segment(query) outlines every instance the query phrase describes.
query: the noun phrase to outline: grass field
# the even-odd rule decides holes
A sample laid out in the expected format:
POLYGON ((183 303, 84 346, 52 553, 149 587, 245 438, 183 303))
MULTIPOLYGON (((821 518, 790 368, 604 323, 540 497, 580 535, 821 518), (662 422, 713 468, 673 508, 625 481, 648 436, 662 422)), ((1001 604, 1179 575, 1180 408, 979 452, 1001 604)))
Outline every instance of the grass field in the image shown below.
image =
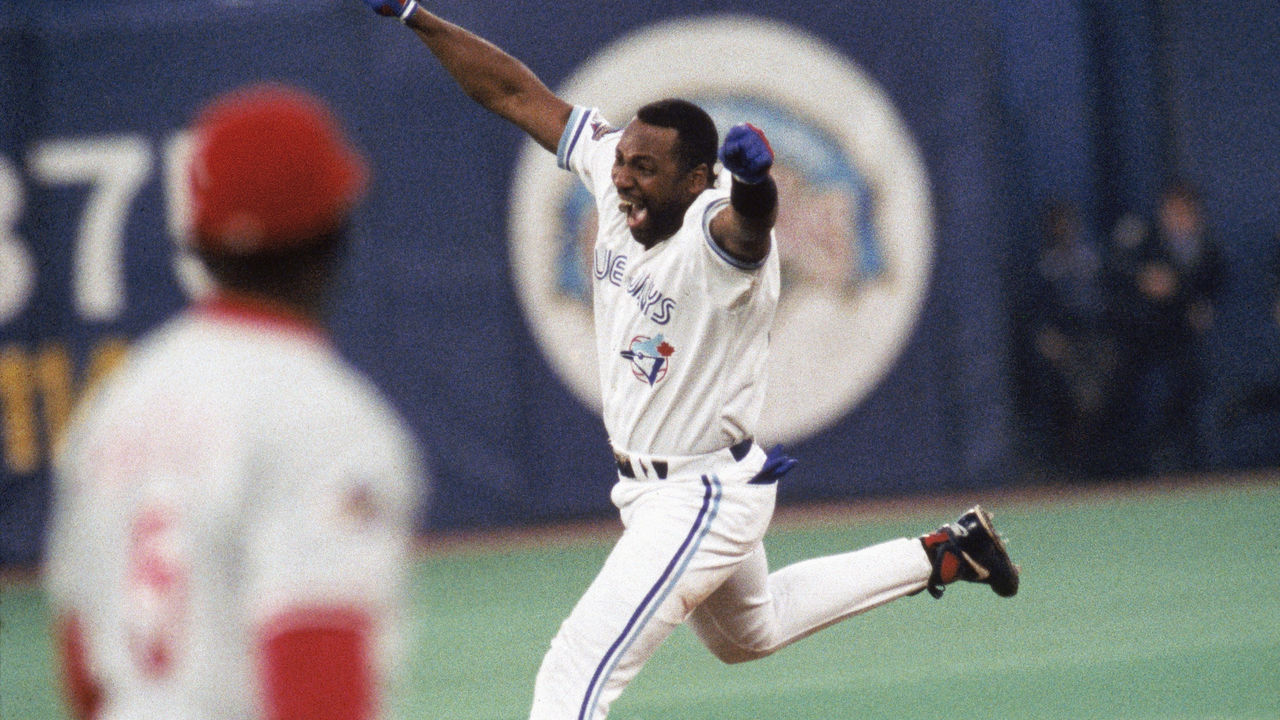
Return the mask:
MULTIPOLYGON (((735 666, 720 665, 685 628, 673 635, 614 707, 610 720, 747 720, 1092 718, 1133 719, 1280 718, 1280 483, 1254 482, 1133 493, 1087 493, 1080 498, 987 500, 1024 571, 1021 594, 1005 601, 979 586, 952 586, 941 601, 917 595, 847 621, 764 660, 735 666)), ((608 539, 595 534, 576 539, 474 546, 451 544, 449 550, 428 552, 416 568, 413 652, 395 702, 401 718, 516 720, 525 716, 534 675, 546 644, 608 551, 608 539)), ((11 585, 0 593, 0 719, 43 720, 63 717, 54 691, 43 593, 32 586, 11 585)), ((811 520, 779 522, 767 540, 773 566, 929 529, 964 507, 941 509, 933 501, 917 510, 828 512, 811 520)))

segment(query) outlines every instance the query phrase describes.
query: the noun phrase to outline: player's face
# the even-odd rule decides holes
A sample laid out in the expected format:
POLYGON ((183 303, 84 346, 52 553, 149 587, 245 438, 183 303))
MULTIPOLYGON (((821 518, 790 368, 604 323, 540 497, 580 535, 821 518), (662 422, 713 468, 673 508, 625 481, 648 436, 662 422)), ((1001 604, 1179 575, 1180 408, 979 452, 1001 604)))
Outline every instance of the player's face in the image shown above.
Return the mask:
POLYGON ((634 119, 625 129, 616 149, 612 180, 619 195, 621 212, 625 215, 628 228, 635 239, 647 248, 673 235, 681 226, 685 212, 700 192, 708 186, 708 172, 703 165, 683 172, 676 154, 677 132, 674 128, 657 127, 634 119))

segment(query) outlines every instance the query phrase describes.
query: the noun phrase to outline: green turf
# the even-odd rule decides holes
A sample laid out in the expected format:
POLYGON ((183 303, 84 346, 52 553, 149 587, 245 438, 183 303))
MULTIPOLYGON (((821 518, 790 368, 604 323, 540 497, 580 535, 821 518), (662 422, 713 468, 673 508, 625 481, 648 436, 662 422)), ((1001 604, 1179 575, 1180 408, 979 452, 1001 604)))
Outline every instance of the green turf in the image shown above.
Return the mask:
MULTIPOLYGON (((826 720, 850 718, 1097 718, 1132 719, 1280 718, 1280 485, 1249 485, 1058 505, 1001 505, 998 496, 989 500, 1024 572, 1021 594, 1005 601, 978 586, 952 586, 940 602, 920 594, 823 631, 768 659, 736 666, 720 665, 682 628, 666 643, 614 707, 611 720, 826 720)), ((413 653, 395 703, 402 718, 516 720, 525 716, 534 675, 546 644, 608 551, 600 543, 584 543, 504 552, 476 551, 426 559, 417 567, 413 653)), ((0 594, 0 718, 42 720, 61 717, 52 687, 44 599, 38 590, 11 588, 0 594)), ((941 518, 925 515, 904 520, 773 531, 767 543, 774 566, 924 530, 941 518)))

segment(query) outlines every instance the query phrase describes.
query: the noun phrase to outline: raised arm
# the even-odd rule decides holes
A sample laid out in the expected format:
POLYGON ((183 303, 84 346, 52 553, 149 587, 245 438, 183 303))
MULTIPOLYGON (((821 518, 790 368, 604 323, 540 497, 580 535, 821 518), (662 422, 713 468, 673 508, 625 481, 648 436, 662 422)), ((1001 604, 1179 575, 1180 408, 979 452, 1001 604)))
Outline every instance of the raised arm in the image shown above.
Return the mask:
POLYGON ((718 213, 709 224, 712 238, 718 245, 735 258, 752 263, 762 262, 769 253, 771 231, 776 221, 778 199, 776 185, 769 173, 774 159, 773 151, 764 133, 753 125, 744 122, 730 129, 721 148, 720 159, 723 165, 733 176, 729 206, 718 213))
POLYGON ((414 0, 363 0, 381 15, 398 17, 416 33, 466 94, 482 106, 518 126, 549 152, 555 152, 572 109, 571 105, 553 94, 540 79, 521 62, 486 40, 425 10, 414 0))

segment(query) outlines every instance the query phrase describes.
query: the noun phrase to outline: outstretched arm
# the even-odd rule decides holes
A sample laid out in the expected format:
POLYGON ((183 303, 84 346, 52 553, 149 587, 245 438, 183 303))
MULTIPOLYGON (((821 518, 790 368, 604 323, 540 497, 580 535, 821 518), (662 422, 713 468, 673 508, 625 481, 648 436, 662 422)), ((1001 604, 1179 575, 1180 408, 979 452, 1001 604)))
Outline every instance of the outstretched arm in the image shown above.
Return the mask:
POLYGON ((762 130, 745 122, 730 129, 721 148, 720 158, 723 165, 733 176, 729 207, 722 210, 710 222, 711 239, 732 256, 748 263, 759 263, 767 257, 770 246, 770 234, 776 220, 777 208, 777 188, 769 173, 774 157, 772 149, 762 130))
POLYGON ((518 126, 547 150, 554 153, 573 107, 553 93, 524 64, 486 40, 425 10, 414 0, 363 0, 379 14, 399 17, 416 33, 466 94, 482 106, 518 126))

